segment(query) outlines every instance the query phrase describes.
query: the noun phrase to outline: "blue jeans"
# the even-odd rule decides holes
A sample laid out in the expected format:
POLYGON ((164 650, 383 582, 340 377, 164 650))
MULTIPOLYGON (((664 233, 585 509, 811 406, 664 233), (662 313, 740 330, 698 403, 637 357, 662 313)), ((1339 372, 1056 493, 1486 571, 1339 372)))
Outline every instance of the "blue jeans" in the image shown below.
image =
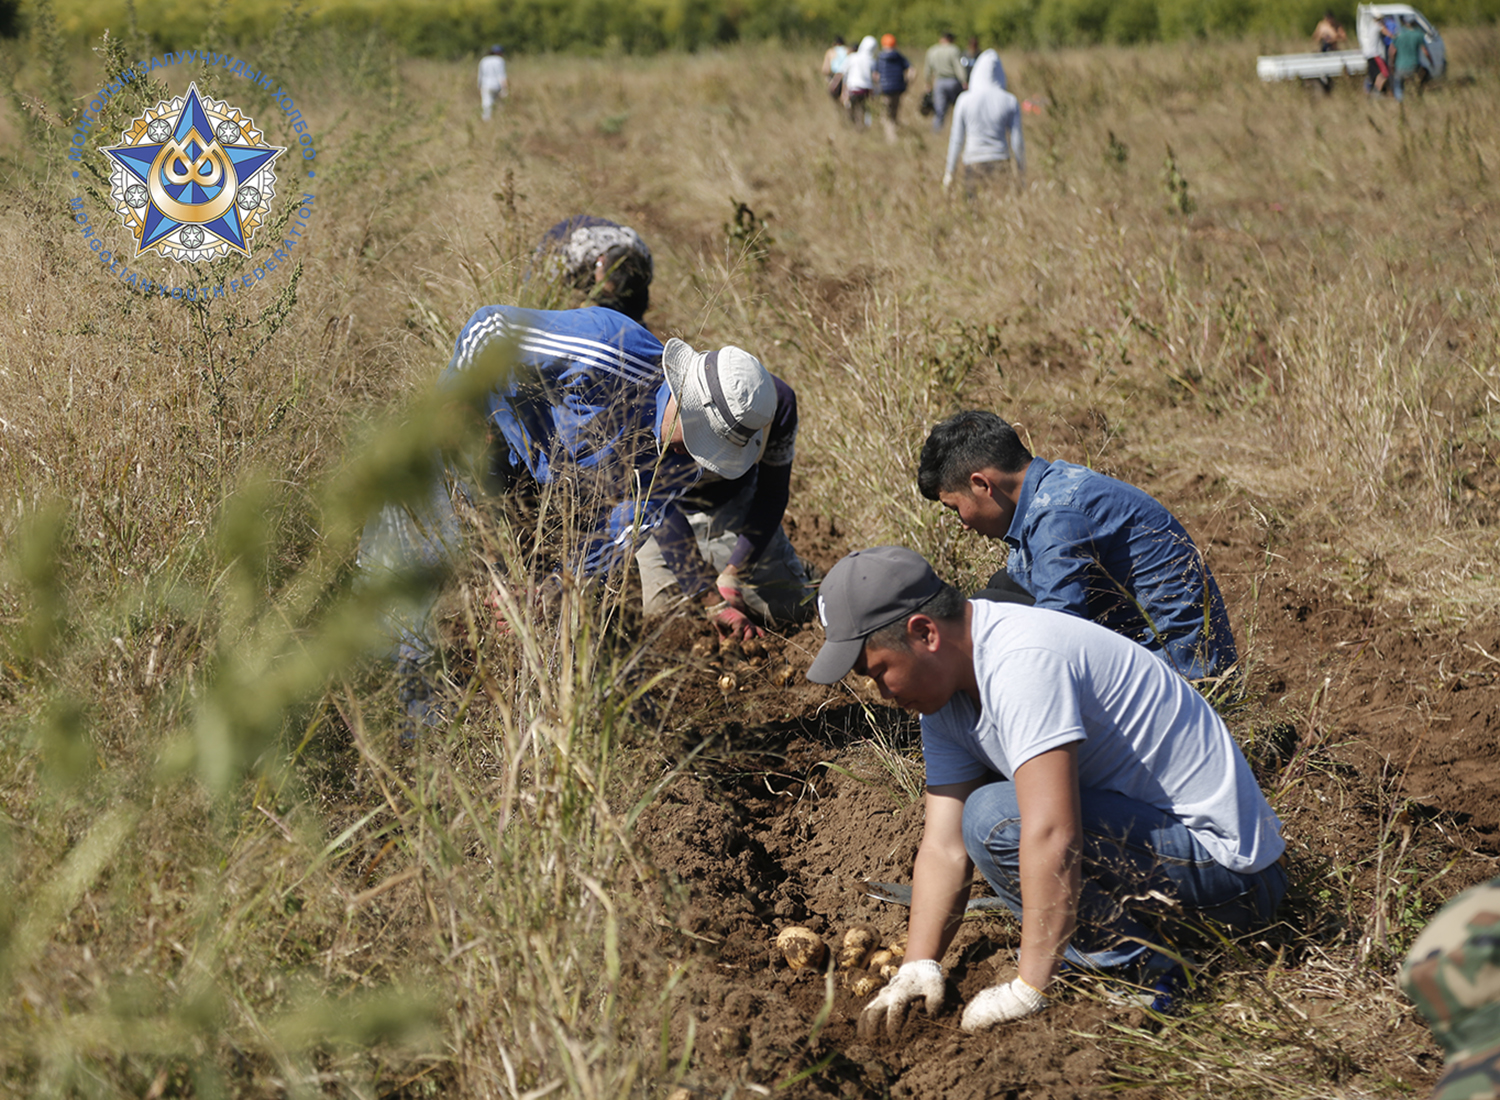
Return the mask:
MULTIPOLYGON (((1279 862, 1255 874, 1238 874, 1218 864, 1181 821, 1170 814, 1114 792, 1081 789, 1083 839, 1082 885, 1076 930, 1065 956, 1072 963, 1091 968, 1171 965, 1163 958, 1151 959, 1162 938, 1156 927, 1185 908, 1240 931, 1269 923, 1288 886, 1287 874, 1279 862)), ((963 836, 968 855, 1018 920, 1022 910, 1019 871, 1021 820, 1013 782, 997 781, 972 792, 963 811, 963 836)))
POLYGON ((1404 80, 1410 79, 1416 74, 1414 69, 1393 70, 1391 81, 1392 94, 1395 100, 1400 101, 1404 100, 1403 89, 1404 80))
POLYGON ((934 114, 932 128, 935 133, 941 131, 948 111, 963 89, 961 82, 954 78, 938 78, 933 84, 933 98, 934 114))

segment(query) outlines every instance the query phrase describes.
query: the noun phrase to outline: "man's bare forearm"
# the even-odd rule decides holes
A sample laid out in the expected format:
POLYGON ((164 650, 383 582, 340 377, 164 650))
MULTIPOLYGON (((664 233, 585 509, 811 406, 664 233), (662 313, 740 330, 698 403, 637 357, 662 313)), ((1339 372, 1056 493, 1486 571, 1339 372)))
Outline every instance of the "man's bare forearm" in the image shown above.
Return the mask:
POLYGON ((1020 876, 1023 907, 1022 936, 1018 967, 1021 978, 1038 990, 1045 991, 1056 973, 1066 947, 1075 929, 1081 880, 1078 838, 1071 829, 1064 827, 1028 830, 1023 826, 1020 850, 1020 876))
POLYGON ((924 845, 919 851, 914 865, 913 892, 906 957, 910 960, 929 958, 941 961, 963 915, 973 866, 966 854, 924 845))

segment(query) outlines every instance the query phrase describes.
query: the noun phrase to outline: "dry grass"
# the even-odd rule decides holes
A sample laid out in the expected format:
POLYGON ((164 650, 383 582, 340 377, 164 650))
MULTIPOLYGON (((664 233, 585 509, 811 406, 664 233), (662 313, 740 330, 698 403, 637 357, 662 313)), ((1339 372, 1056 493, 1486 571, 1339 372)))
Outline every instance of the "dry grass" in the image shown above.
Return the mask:
MULTIPOLYGON (((911 474, 926 427, 958 404, 982 400, 1018 422, 1040 453, 1193 472, 1253 501, 1272 534, 1297 521, 1339 533, 1331 560, 1384 564, 1411 614, 1461 618, 1497 605, 1495 441, 1500 404, 1491 174, 1499 163, 1494 33, 1453 34, 1454 81, 1401 109, 1343 87, 1329 99, 1254 82, 1252 46, 1161 47, 1006 57, 1012 88, 1044 109, 1027 120, 1028 186, 967 201, 939 191, 943 145, 910 118, 897 146, 845 129, 821 90, 815 59, 766 47, 648 61, 517 60, 504 113, 481 125, 469 66, 392 61, 376 43, 293 47, 285 76, 319 135, 314 229, 286 321, 263 346, 274 288, 208 313, 127 295, 101 276, 64 210, 72 178, 7 115, 0 291, 0 527, 11 564, 0 597, 0 930, 0 1089, 40 1095, 347 1094, 629 1095, 671 1079, 680 1051, 657 1044, 673 978, 631 948, 628 927, 649 922, 651 872, 632 861, 629 827, 659 765, 614 751, 631 726, 631 650, 602 645, 608 611, 573 601, 512 644, 481 643, 459 734, 403 752, 393 742, 391 689, 356 661, 373 608, 346 583, 358 517, 390 484, 420 484, 425 443, 445 428, 430 409, 389 428, 385 411, 429 386, 474 307, 520 296, 528 249, 550 223, 581 209, 631 222, 656 252, 653 329, 704 344, 742 343, 797 386, 803 415, 795 512, 829 518, 864 542, 906 541, 963 577, 986 571, 989 554, 918 497, 911 474), (1164 181, 1169 154, 1195 206, 1188 214, 1164 181), (745 202, 757 219, 732 234, 733 202, 745 202)), ((1367 945, 1303 942, 1296 968, 1269 975, 1234 1028, 1191 1033, 1204 1057, 1152 1069, 1175 1094, 1305 1095, 1338 1080, 1335 1033, 1298 1034, 1276 1007, 1284 987, 1325 988, 1365 1013, 1397 1013, 1389 986, 1370 979, 1367 945), (1250 1036, 1277 1077, 1226 1067, 1222 1052, 1250 1036)), ((1390 868, 1354 890, 1375 850, 1352 857, 1318 841, 1306 877, 1386 910, 1390 868)), ((40 89, 44 58, 29 58, 18 83, 40 89)), ((78 91, 100 78, 77 58, 78 91)))

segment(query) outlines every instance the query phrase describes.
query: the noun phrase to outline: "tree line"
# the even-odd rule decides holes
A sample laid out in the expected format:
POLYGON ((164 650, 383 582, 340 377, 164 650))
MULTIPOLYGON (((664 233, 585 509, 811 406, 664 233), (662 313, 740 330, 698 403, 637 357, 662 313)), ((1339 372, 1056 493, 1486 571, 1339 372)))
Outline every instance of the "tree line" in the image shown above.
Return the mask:
MULTIPOLYGON (((474 56, 492 44, 503 44, 509 54, 544 52, 649 54, 665 50, 694 50, 743 41, 771 40, 816 45, 841 34, 852 43, 865 34, 895 33, 905 47, 922 48, 950 29, 962 40, 973 35, 984 45, 1020 49, 1249 36, 1308 36, 1320 16, 1329 9, 1353 30, 1355 5, 1344 0, 1126 0, 666 0, 451 0, 328 0, 302 15, 310 26, 324 25, 357 34, 381 34, 408 54, 444 58, 474 56)), ((286 15, 280 4, 237 5, 229 17, 202 4, 169 3, 137 7, 138 27, 167 49, 199 43, 210 19, 222 20, 221 31, 244 41, 263 37, 286 15)), ((1492 22, 1500 17, 1500 0, 1418 0, 1417 7, 1439 27, 1492 22)), ((79 5, 61 21, 71 31, 95 38, 124 14, 123 4, 71 1, 79 5)))

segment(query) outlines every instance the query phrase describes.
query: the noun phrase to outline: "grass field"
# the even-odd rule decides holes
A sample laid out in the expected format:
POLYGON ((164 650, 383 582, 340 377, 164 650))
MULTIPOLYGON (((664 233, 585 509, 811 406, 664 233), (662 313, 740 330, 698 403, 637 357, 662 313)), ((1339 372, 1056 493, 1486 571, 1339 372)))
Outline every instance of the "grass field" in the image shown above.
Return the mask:
MULTIPOLYGON (((755 994, 782 1037, 713 1029, 734 1007, 732 944, 770 944, 779 917, 663 858, 664 816, 692 783, 746 806, 783 786, 798 750, 765 748, 789 729, 840 764, 763 811, 780 823, 847 796, 909 804, 914 753, 895 718, 848 691, 759 691, 727 708, 688 650, 577 594, 503 638, 488 630, 478 571, 444 591, 453 724, 412 746, 397 741, 394 684, 368 653, 384 593, 352 585, 352 553, 369 508, 426 484, 433 441, 462 442, 429 388, 475 307, 517 299, 533 243, 552 222, 584 210, 635 225, 654 249, 653 332, 750 348, 797 388, 802 407, 792 539, 824 567, 856 545, 905 542, 965 582, 989 571, 994 554, 915 493, 915 455, 929 425, 957 406, 984 404, 1013 420, 1038 451, 1125 475, 1167 500, 1209 549, 1246 654, 1254 700, 1233 722, 1246 745, 1280 722, 1296 725, 1303 749, 1264 778, 1293 838, 1298 902, 1274 937, 1225 949, 1205 1007, 1167 1035, 1079 998, 1032 1035, 1044 1069, 1015 1056, 1016 1096, 1399 1096, 1429 1088, 1441 1059, 1393 984, 1394 963, 1441 899, 1494 872, 1493 695, 1500 580, 1500 333, 1494 175, 1500 164, 1500 38, 1490 29, 1450 34, 1451 80, 1406 104, 1256 82, 1253 47, 1229 44, 1006 54, 1011 88, 1029 101, 1026 184, 966 198, 939 188, 945 142, 911 114, 896 144, 847 128, 825 97, 815 55, 766 46, 643 59, 518 58, 497 120, 480 123, 472 65, 400 58, 384 41, 290 26, 255 51, 293 93, 317 138, 317 176, 281 186, 315 195, 309 245, 252 292, 205 304, 133 295, 102 273, 68 206, 80 196, 95 226, 111 225, 97 169, 73 178, 63 120, 105 81, 105 55, 26 42, 6 56, 16 93, 0 120, 0 539, 0 1091, 19 1096, 521 1096, 986 1095, 937 1084, 947 1063, 988 1074, 1003 1048, 931 1025, 897 1055, 861 1047, 822 980, 755 994), (1437 746, 1467 729, 1469 757, 1437 746)), ((268 97, 234 76, 182 67, 155 74, 174 95, 191 80, 243 106, 281 145, 295 139, 268 97)), ((816 630, 785 641, 786 660, 804 669, 816 630)), ((485 528, 495 554, 515 534, 485 528)))

